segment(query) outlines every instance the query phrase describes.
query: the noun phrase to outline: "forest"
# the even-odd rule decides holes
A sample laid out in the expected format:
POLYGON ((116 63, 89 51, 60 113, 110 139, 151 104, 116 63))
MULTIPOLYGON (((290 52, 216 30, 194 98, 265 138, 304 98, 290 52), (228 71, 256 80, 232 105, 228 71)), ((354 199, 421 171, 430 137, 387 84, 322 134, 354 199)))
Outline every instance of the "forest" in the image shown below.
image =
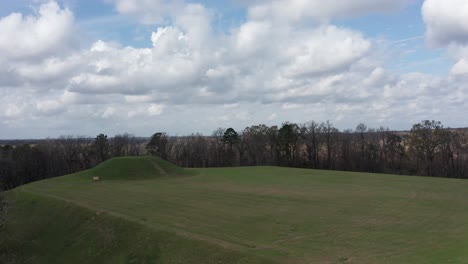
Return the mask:
POLYGON ((11 189, 26 183, 76 172, 91 168, 112 157, 152 155, 157 156, 183 167, 277 166, 333 170, 397 174, 457 178, 468 178, 468 135, 466 130, 446 128, 438 121, 425 120, 416 124, 408 131, 393 131, 388 128, 369 128, 364 124, 358 124, 356 128, 341 131, 328 122, 310 122, 299 124, 286 122, 279 126, 255 125, 238 132, 232 128, 215 130, 211 135, 194 134, 181 137, 174 137, 159 131, 149 138, 141 138, 128 134, 117 135, 111 138, 104 134, 100 134, 93 138, 81 136, 65 136, 55 139, 47 139, 30 142, 15 141, 2 143, 0 151, 0 183, 3 190, 11 189))

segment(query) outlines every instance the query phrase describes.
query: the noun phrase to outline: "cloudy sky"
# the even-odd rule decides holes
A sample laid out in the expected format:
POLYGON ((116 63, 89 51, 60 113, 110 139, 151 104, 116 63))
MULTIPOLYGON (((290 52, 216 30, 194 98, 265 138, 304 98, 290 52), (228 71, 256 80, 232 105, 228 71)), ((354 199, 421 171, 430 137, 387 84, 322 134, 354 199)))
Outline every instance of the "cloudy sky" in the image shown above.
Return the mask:
POLYGON ((127 132, 146 137, 157 131, 165 131, 173 135, 184 135, 195 131, 207 134, 219 127, 233 127, 239 131, 249 125, 264 123, 271 125, 284 122, 331 121, 340 129, 353 128, 361 121, 371 127, 388 126, 394 129, 409 129, 411 125, 424 119, 436 119, 451 127, 468 127, 468 0, 252 0, 200 1, 172 0, 62 0, 52 1, 30 0, 0 0, 0 138, 38 138, 72 134, 93 136, 100 132, 110 135, 127 132))

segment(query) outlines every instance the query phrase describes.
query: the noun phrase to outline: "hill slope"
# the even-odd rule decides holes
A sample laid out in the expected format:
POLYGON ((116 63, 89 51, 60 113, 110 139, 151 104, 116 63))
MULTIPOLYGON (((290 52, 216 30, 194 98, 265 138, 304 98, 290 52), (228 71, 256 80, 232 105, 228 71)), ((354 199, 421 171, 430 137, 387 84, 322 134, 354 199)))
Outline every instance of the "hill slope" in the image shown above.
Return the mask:
POLYGON ((190 175, 190 172, 181 168, 161 159, 153 157, 118 157, 106 161, 91 169, 76 174, 87 179, 91 176, 98 176, 104 180, 136 180, 153 179, 161 177, 173 177, 190 175))
POLYGON ((270 262, 232 249, 226 249, 215 244, 178 236, 170 232, 154 229, 108 212, 81 207, 68 202, 23 191, 14 193, 14 205, 9 212, 9 220, 0 238, 0 263, 42 263, 46 264, 53 263, 107 263, 111 264, 120 263, 264 263, 270 262))
POLYGON ((181 169, 156 159, 146 158, 122 158, 89 171, 29 184, 10 193, 16 197, 5 231, 8 239, 0 243, 1 254, 11 259, 27 252, 24 258, 38 260, 31 263, 61 263, 76 259, 78 263, 154 263, 155 259, 162 263, 252 263, 263 262, 294 263, 468 263, 468 181, 432 178, 265 167, 205 169, 181 169), (101 175, 104 181, 92 183, 90 175, 101 175), (165 171, 150 166, 154 161, 165 171))

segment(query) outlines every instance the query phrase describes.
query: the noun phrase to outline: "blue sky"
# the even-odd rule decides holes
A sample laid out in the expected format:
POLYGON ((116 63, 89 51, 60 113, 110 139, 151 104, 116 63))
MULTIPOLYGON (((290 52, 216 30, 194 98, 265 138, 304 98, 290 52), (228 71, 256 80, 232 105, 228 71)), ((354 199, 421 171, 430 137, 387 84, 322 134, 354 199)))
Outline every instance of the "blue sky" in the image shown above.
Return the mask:
POLYGON ((234 127, 239 130, 256 123, 279 124, 285 121, 302 122, 331 120, 339 129, 352 128, 359 122, 366 122, 370 127, 387 126, 397 129, 407 129, 415 122, 425 119, 437 119, 449 126, 468 126, 460 113, 468 109, 464 99, 468 93, 465 85, 468 72, 468 3, 463 0, 348 0, 331 2, 295 0, 216 1, 120 0, 41 0, 21 1, 5 0, 0 2, 0 37, 0 92, 3 97, 0 109, 0 137, 43 137, 63 134, 130 133, 147 136, 155 129, 152 123, 158 123, 158 129, 174 134, 201 132, 208 134, 218 127, 234 127), (81 127, 71 120, 81 120, 81 127), (33 128, 38 135, 30 134, 33 128))

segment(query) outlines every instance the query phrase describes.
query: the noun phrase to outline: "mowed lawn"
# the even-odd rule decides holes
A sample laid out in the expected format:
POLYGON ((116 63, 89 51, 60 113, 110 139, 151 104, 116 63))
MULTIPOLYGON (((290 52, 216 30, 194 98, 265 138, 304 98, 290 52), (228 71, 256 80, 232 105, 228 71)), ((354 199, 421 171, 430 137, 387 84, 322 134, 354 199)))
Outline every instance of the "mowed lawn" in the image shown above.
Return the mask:
MULTIPOLYGON (((156 169, 160 177, 148 177, 112 178, 112 173, 122 173, 117 171, 108 174, 99 182, 92 182, 90 177, 103 170, 90 171, 38 182, 21 187, 20 191, 61 199, 100 212, 106 213, 159 230, 168 231, 189 239, 207 242, 224 248, 256 255, 278 263, 468 263, 468 181, 448 179, 299 169, 272 167, 251 167, 178 170, 174 172, 165 168, 164 164, 156 169)), ((138 168, 129 168, 133 174, 140 174, 138 168)), ((141 166, 130 162, 128 166, 141 166)), ((125 162, 121 159, 113 162, 125 162)))

